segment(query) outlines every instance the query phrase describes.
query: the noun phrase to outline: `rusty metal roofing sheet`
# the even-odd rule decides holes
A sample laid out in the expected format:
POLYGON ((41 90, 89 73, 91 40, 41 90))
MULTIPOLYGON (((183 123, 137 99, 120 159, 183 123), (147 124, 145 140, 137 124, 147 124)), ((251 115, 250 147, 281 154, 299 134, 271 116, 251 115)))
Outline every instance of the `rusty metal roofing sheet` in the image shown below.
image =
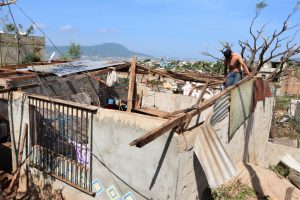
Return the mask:
POLYGON ((194 150, 195 153, 206 175, 210 188, 216 188, 223 184, 237 174, 234 166, 230 158, 227 154, 222 144, 217 136, 215 132, 209 123, 211 119, 207 119, 205 123, 199 127, 198 126, 199 133, 195 139, 194 150))
POLYGON ((42 72, 55 74, 59 76, 62 76, 76 73, 81 72, 94 70, 106 68, 124 64, 126 64, 126 62, 119 62, 99 61, 81 60, 79 61, 75 61, 66 63, 62 63, 49 65, 39 65, 32 67, 34 66, 27 66, 27 68, 19 69, 20 70, 25 71, 23 70, 42 72))
POLYGON ((253 109, 253 80, 250 80, 245 83, 231 91, 230 102, 230 122, 229 135, 229 139, 231 139, 240 126, 245 122, 251 113, 253 109))

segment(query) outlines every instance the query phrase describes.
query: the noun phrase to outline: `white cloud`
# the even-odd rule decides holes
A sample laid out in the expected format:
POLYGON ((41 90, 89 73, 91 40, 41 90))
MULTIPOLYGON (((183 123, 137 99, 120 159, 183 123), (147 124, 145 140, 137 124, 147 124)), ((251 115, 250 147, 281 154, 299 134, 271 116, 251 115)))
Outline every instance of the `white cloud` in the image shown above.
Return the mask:
POLYGON ((64 32, 68 32, 73 30, 73 26, 71 25, 66 25, 60 28, 60 30, 64 32))
POLYGON ((118 30, 110 29, 99 29, 98 28, 97 33, 104 34, 115 33, 120 32, 118 30))

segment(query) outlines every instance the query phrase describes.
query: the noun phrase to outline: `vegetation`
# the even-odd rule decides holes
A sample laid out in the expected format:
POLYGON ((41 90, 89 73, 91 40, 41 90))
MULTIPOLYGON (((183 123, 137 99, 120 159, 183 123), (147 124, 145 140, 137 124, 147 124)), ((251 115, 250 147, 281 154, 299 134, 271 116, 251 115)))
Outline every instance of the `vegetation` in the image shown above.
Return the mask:
MULTIPOLYGON (((20 33, 18 34, 22 33, 23 29, 23 26, 20 24, 19 23, 18 27, 11 23, 6 23, 4 27, 4 31, 5 33, 9 33, 13 34, 20 33)), ((33 35, 34 33, 34 26, 32 25, 30 25, 22 35, 26 36, 33 35)))
POLYGON ((276 99, 275 110, 282 110, 287 111, 290 106, 291 100, 291 99, 296 98, 292 95, 285 95, 283 96, 277 96, 276 99))
POLYGON ((294 76, 300 79, 300 69, 295 69, 294 76))
POLYGON ((33 62, 37 62, 41 61, 40 57, 38 56, 34 53, 29 53, 24 57, 22 58, 21 63, 22 64, 28 64, 33 62))
POLYGON ((4 32, 7 33, 16 33, 17 31, 16 26, 14 24, 8 23, 10 24, 5 24, 4 28, 4 32))
POLYGON ((281 163, 279 163, 279 164, 275 166, 271 165, 270 164, 269 169, 275 172, 275 173, 280 175, 286 178, 289 174, 289 169, 281 163))
POLYGON ((250 187, 242 183, 238 180, 235 184, 225 185, 222 186, 212 191, 212 195, 214 200, 244 200, 256 196, 255 191, 250 187))
POLYGON ((63 60, 72 60, 80 58, 81 54, 80 45, 73 42, 71 42, 69 46, 66 54, 62 55, 60 59, 63 60))

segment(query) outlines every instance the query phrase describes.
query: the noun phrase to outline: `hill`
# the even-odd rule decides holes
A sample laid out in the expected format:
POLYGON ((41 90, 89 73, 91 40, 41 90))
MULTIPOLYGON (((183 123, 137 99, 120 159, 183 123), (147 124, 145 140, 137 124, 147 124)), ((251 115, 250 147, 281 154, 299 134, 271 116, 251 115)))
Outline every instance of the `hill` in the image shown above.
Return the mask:
MULTIPOLYGON (((120 44, 114 43, 103 43, 103 44, 91 46, 80 46, 81 50, 81 54, 82 56, 95 57, 122 57, 129 58, 135 56, 148 58, 153 57, 145 54, 132 51, 128 49, 124 46, 120 44)), ((57 52, 54 47, 50 46, 46 46, 46 55, 51 55, 51 53, 55 51, 57 52)), ((65 54, 68 50, 68 46, 57 46, 60 52, 65 54)))

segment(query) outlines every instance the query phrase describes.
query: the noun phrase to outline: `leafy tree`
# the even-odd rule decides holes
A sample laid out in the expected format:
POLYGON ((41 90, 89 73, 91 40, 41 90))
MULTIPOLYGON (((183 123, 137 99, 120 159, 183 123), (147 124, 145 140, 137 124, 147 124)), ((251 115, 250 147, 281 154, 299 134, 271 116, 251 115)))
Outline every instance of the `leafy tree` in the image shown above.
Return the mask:
POLYGON ((34 33, 34 27, 32 24, 31 27, 30 25, 26 31, 26 34, 29 35, 33 35, 34 33))
POLYGON ((69 57, 72 59, 76 59, 80 58, 81 53, 80 49, 80 45, 79 44, 75 44, 73 41, 71 44, 70 42, 70 45, 68 49, 68 53, 67 51, 69 57))
POLYGON ((9 24, 5 24, 4 28, 4 32, 9 33, 16 33, 17 31, 17 29, 15 25, 11 23, 7 23, 9 24))

